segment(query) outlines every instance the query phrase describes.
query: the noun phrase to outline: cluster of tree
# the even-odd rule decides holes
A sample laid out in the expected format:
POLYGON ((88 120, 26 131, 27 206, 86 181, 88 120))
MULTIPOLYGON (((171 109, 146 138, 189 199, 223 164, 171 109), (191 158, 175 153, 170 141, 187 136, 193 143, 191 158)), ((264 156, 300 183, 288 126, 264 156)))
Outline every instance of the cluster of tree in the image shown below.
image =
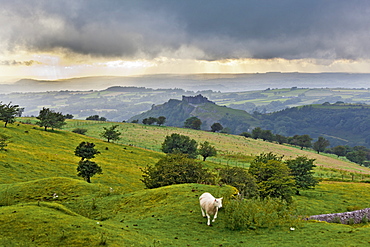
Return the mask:
POLYGON ((370 117, 370 108, 368 105, 350 104, 342 104, 338 102, 334 104, 330 104, 326 102, 320 105, 309 105, 301 107, 295 107, 276 112, 270 114, 254 115, 254 116, 262 121, 259 127, 273 131, 273 133, 279 134, 287 136, 292 136, 298 134, 307 134, 314 137, 321 135, 316 133, 325 133, 332 146, 343 145, 348 145, 353 146, 358 145, 362 145, 370 147, 370 129, 369 125, 370 117))
POLYGON ((101 121, 106 121, 108 120, 104 117, 100 117, 99 115, 92 115, 88 117, 87 116, 86 120, 101 121))
POLYGON ((340 145, 333 147, 325 150, 326 153, 331 153, 336 155, 339 157, 345 157, 349 160, 355 163, 368 167, 370 167, 370 149, 364 146, 358 146, 352 147, 340 145))
POLYGON ((300 190, 312 189, 320 182, 314 175, 313 168, 317 165, 314 165, 314 159, 309 159, 304 156, 299 156, 294 159, 283 160, 283 156, 279 156, 270 152, 271 153, 263 153, 259 155, 252 161, 249 170, 244 170, 244 168, 230 168, 228 167, 224 168, 220 171, 221 177, 221 181, 238 188, 243 196, 249 198, 253 197, 266 198, 278 198, 290 202, 293 194, 299 194, 300 190))
POLYGON ((24 109, 25 108, 20 108, 19 105, 12 105, 11 102, 7 104, 2 104, 2 102, 0 102, 0 120, 4 122, 5 123, 4 127, 7 127, 8 122, 9 123, 11 124, 15 122, 15 117, 19 116, 20 117, 24 109))
POLYGON ((298 146, 302 149, 305 148, 311 148, 318 153, 322 152, 335 154, 339 157, 345 157, 349 160, 355 163, 365 166, 370 167, 370 149, 364 146, 356 146, 352 147, 345 145, 340 145, 333 147, 329 148, 330 144, 329 140, 323 137, 319 136, 316 142, 312 142, 313 139, 308 135, 295 135, 292 137, 288 137, 281 135, 277 134, 273 134, 270 130, 264 130, 259 127, 255 127, 251 133, 247 132, 243 132, 241 135, 249 138, 260 139, 271 142, 276 142, 280 144, 288 144, 298 146))
POLYGON ((43 107, 42 111, 41 109, 39 113, 40 114, 36 117, 39 121, 37 123, 40 127, 44 127, 44 128, 46 132, 47 128, 52 128, 53 131, 55 127, 56 128, 61 128, 62 126, 66 124, 65 121, 65 116, 60 112, 56 112, 47 108, 43 107))
POLYGON ((241 135, 247 137, 247 138, 260 139, 271 142, 276 142, 280 144, 290 144, 295 146, 299 146, 301 149, 306 148, 313 148, 317 153, 324 152, 327 147, 330 146, 330 142, 323 137, 319 137, 317 141, 313 143, 312 142, 313 139, 307 134, 301 135, 295 135, 291 137, 287 137, 279 134, 273 134, 271 130, 264 130, 260 127, 256 127, 250 132, 252 133, 246 132, 241 133, 241 135))
POLYGON ((155 123, 160 126, 164 124, 166 121, 166 117, 162 116, 160 116, 157 118, 154 117, 144 118, 142 121, 143 124, 147 125, 151 125, 155 123))
POLYGON ((303 156, 300 156, 295 159, 291 159, 284 161, 282 156, 279 156, 272 153, 262 153, 255 158, 248 170, 244 168, 236 167, 227 167, 219 168, 212 172, 208 169, 204 168, 200 162, 189 158, 185 154, 178 153, 176 154, 170 154, 163 158, 154 165, 150 165, 143 169, 142 182, 149 188, 155 188, 168 185, 186 183, 200 183, 215 184, 219 182, 231 185, 237 188, 244 198, 277 198, 290 203, 294 194, 299 194, 300 190, 313 189, 320 181, 313 176, 314 160, 303 156))
POLYGON ((200 154, 203 158, 203 162, 208 157, 216 156, 217 152, 216 148, 206 141, 202 143, 200 143, 198 148, 198 143, 193 139, 187 136, 175 133, 174 133, 169 136, 166 136, 161 148, 162 151, 167 154, 184 154, 188 158, 195 159, 200 154))
POLYGON ((191 129, 200 130, 201 128, 202 122, 198 117, 192 116, 194 117, 187 118, 184 123, 184 127, 187 128, 191 129))
MULTIPOLYGON (((202 122, 198 117, 193 117, 195 116, 188 118, 187 118, 184 123, 184 127, 187 128, 198 130, 202 129, 201 128, 202 122)), ((224 128, 223 127, 220 123, 216 122, 211 125, 211 131, 214 132, 223 132, 224 128)))
POLYGON ((88 183, 91 183, 91 177, 95 175, 96 174, 102 174, 102 168, 96 163, 90 160, 91 159, 96 157, 94 156, 101 153, 96 149, 95 148, 95 144, 93 143, 86 142, 82 142, 76 147, 75 151, 75 155, 82 158, 80 159, 77 169, 78 174, 77 175, 84 178, 88 183))

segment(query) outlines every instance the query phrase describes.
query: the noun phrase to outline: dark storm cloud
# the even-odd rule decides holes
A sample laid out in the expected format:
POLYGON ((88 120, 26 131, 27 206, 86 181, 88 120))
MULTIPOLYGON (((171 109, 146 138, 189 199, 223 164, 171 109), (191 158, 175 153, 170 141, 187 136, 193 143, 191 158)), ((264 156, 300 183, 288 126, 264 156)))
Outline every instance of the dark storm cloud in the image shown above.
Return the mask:
POLYGON ((174 54, 181 48, 190 47, 200 51, 195 56, 199 59, 256 58, 278 58, 294 59, 307 58, 330 59, 370 59, 370 1, 322 0, 301 1, 293 0, 256 0, 252 1, 242 0, 227 1, 211 0, 197 1, 193 0, 179 1, 165 0, 129 1, 99 0, 41 1, 16 0, 12 1, 0 0, 2 7, 0 14, 1 27, 0 32, 0 45, 14 51, 21 48, 33 51, 48 51, 58 49, 69 52, 99 56, 110 56, 132 58, 148 58, 164 54, 174 54))

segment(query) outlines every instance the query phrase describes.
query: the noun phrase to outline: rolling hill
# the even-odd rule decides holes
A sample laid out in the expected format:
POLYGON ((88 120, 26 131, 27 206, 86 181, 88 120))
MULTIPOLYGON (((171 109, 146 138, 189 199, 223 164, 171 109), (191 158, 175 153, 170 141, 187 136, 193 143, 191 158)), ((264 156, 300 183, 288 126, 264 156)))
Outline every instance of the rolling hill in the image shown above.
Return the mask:
POLYGON ((172 99, 161 105, 154 105, 151 110, 132 117, 128 121, 138 120, 140 123, 145 118, 162 116, 166 117, 166 125, 170 126, 183 127, 186 119, 192 117, 198 117, 202 122, 201 130, 210 130, 213 123, 219 123, 225 128, 229 129, 229 133, 235 134, 239 134, 243 132, 251 132, 253 128, 258 127, 272 131, 272 133, 287 136, 302 135, 307 134, 316 140, 320 135, 329 140, 332 147, 340 145, 357 146, 370 146, 370 129, 368 123, 370 119, 370 106, 366 104, 355 103, 351 104, 342 102, 317 104, 288 108, 284 110, 267 114, 261 114, 257 113, 251 114, 241 110, 238 110, 223 106, 219 106, 201 95, 196 96, 183 96, 182 101, 172 99), (202 100, 194 100, 198 98, 202 100))
MULTIPOLYGON (((370 228, 346 225, 311 222, 303 222, 295 226, 295 231, 288 230, 290 226, 273 229, 248 230, 242 232, 229 230, 225 224, 224 211, 220 211, 219 217, 212 227, 206 226, 206 222, 201 216, 197 199, 201 193, 207 191, 215 195, 227 198, 236 191, 231 187, 194 184, 187 184, 168 186, 156 189, 145 189, 140 181, 141 173, 139 168, 154 163, 162 157, 162 153, 138 147, 140 142, 156 148, 166 134, 176 132, 190 135, 199 141, 208 140, 230 158, 253 156, 257 153, 270 151, 283 154, 288 157, 304 154, 310 157, 319 157, 321 164, 316 172, 339 173, 345 168, 351 172, 365 175, 370 173, 369 169, 341 160, 325 156, 310 156, 317 154, 296 148, 247 139, 237 136, 167 127, 147 126, 136 124, 118 123, 123 137, 120 143, 108 143, 97 138, 103 127, 114 123, 87 121, 69 120, 66 129, 80 127, 87 128, 91 137, 75 134, 65 130, 45 131, 36 126, 28 124, 16 124, 0 130, 12 138, 6 150, 0 153, 0 246, 94 246, 243 246, 247 244, 253 246, 323 246, 367 246, 370 228), (78 157, 74 156, 74 148, 82 141, 94 142, 101 153, 94 160, 103 167, 103 174, 94 176, 90 185, 76 175, 78 157)), ((369 195, 365 193, 370 187, 368 183, 348 183, 328 181, 322 183, 313 191, 303 191, 301 196, 293 198, 301 215, 307 215, 345 211, 351 207, 368 208, 369 195)), ((207 162, 207 167, 217 167, 227 164, 216 162, 207 162)))
POLYGON ((151 110, 135 116, 131 117, 128 121, 138 120, 140 123, 145 118, 162 116, 166 117, 166 125, 168 126, 183 127, 185 120, 191 117, 198 117, 202 122, 201 130, 210 130, 212 124, 219 123, 230 130, 230 133, 236 134, 250 130, 259 125, 259 121, 250 114, 245 111, 219 106, 201 95, 195 96, 183 96, 182 101, 171 99, 167 102, 161 105, 153 106, 151 110))

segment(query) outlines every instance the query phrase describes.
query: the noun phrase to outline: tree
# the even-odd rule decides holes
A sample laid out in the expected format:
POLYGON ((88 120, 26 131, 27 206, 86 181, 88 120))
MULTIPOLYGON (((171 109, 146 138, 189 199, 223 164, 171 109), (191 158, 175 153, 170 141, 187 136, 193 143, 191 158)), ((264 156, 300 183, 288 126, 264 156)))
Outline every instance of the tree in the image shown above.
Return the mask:
POLYGON ((233 186, 238 189, 241 195, 246 198, 250 198, 256 196, 257 194, 257 186, 256 182, 254 178, 251 174, 248 173, 248 170, 245 169, 240 167, 232 167, 226 166, 228 167, 220 168, 219 171, 220 181, 223 183, 233 186))
POLYGON ((159 120, 157 118, 153 117, 149 117, 147 120, 147 124, 151 125, 157 122, 159 120))
POLYGON ((198 130, 200 130, 200 128, 202 123, 200 119, 196 117, 191 117, 187 119, 186 120, 184 123, 184 127, 187 128, 198 130))
POLYGON ((325 138, 320 136, 317 141, 313 144, 313 149, 319 154, 321 152, 325 151, 326 147, 328 147, 330 144, 330 142, 326 139, 325 138))
POLYGON ((243 132, 239 135, 242 136, 243 136, 247 138, 252 138, 252 134, 248 132, 243 132))
POLYGON ((333 148, 333 153, 337 155, 338 157, 343 156, 345 156, 347 151, 347 148, 344 146, 340 145, 333 148))
POLYGON ((109 143, 111 141, 109 140, 116 141, 120 139, 121 132, 115 129, 120 126, 117 125, 114 125, 108 128, 104 127, 104 130, 101 134, 100 133, 101 137, 106 138, 109 143))
POLYGON ((278 155, 271 152, 267 153, 262 153, 259 155, 257 155, 253 161, 253 163, 257 163, 261 162, 266 163, 270 160, 282 161, 283 157, 284 156, 278 156, 278 155))
POLYGON ((269 130, 262 130, 260 134, 260 138, 264 141, 269 141, 271 142, 275 140, 275 137, 273 133, 269 130))
POLYGON ((261 138, 262 129, 259 127, 257 127, 253 129, 251 133, 253 139, 256 139, 261 138))
POLYGON ((366 151, 362 150, 356 150, 347 153, 346 156, 347 159, 358 164, 363 164, 366 159, 367 154, 366 151))
POLYGON ((62 113, 53 111, 48 108, 43 107, 43 109, 39 111, 39 116, 37 117, 35 117, 41 121, 37 122, 37 124, 41 127, 45 127, 45 132, 50 126, 54 131, 54 128, 60 128, 64 125, 66 124, 64 115, 62 113))
POLYGON ((200 143, 200 146, 198 150, 198 154, 202 156, 203 157, 203 161, 205 161, 207 157, 217 156, 217 151, 215 147, 211 145, 210 144, 209 142, 205 141, 204 143, 200 143))
POLYGON ((291 144, 295 145, 300 146, 302 151, 304 147, 308 148, 312 146, 312 139, 309 135, 305 134, 306 135, 295 135, 292 140, 291 143, 291 144))
POLYGON ((9 104, 1 104, 1 101, 0 103, 0 120, 4 121, 5 123, 4 127, 7 127, 8 122, 9 123, 11 124, 15 122, 15 117, 18 116, 18 115, 20 111, 19 105, 11 105, 11 101, 9 104))
POLYGON ((76 147, 75 151, 75 155, 77 156, 82 158, 81 159, 77 168, 78 176, 83 177, 88 183, 92 183, 91 182, 90 178, 96 174, 102 174, 102 168, 94 162, 89 160, 90 159, 95 158, 95 155, 100 153, 99 151, 95 149, 95 144, 93 143, 86 142, 82 142, 76 147))
POLYGON ((217 132, 222 130, 223 128, 223 126, 219 123, 215 123, 211 125, 211 131, 213 132, 217 132))
POLYGON ((104 117, 99 117, 99 115, 93 115, 88 117, 87 116, 86 120, 101 121, 105 121, 108 120, 104 117))
POLYGON ((99 151, 95 149, 95 144, 93 143, 86 142, 82 142, 76 147, 75 151, 75 155, 79 157, 81 157, 81 161, 85 160, 86 159, 90 159, 95 158, 95 155, 100 153, 99 151))
POLYGON ((284 135, 276 134, 275 136, 275 140, 280 144, 286 143, 288 142, 288 138, 285 136, 284 135))
POLYGON ((75 117, 71 114, 66 114, 65 117, 67 119, 72 119, 75 117))
POLYGON ((154 166, 150 165, 142 169, 141 169, 143 173, 141 181, 144 183, 147 188, 151 189, 174 184, 193 183, 211 183, 213 176, 207 169, 203 168, 201 164, 193 159, 188 159, 185 155, 179 154, 171 154, 164 157, 157 162, 154 166))
POLYGON ((157 123, 159 126, 163 125, 166 121, 166 117, 162 116, 159 116, 157 119, 157 123))
POLYGON ((295 159, 291 159, 286 161, 286 162, 288 166, 291 170, 291 175, 294 176, 295 181, 297 190, 296 189, 296 194, 299 195, 299 189, 313 189, 319 182, 319 180, 314 177, 314 173, 313 170, 316 165, 314 165, 314 163, 315 159, 309 159, 303 156, 299 156, 295 159))
POLYGON ((102 174, 102 169, 99 165, 92 161, 88 160, 81 160, 77 168, 78 173, 77 175, 84 178, 88 183, 91 183, 91 177, 95 175, 96 174, 102 174))
POLYGON ((290 175, 291 171, 287 165, 287 164, 282 161, 274 160, 269 160, 266 162, 252 162, 248 172, 256 179, 256 183, 258 188, 258 193, 261 198, 265 198, 270 197, 278 198, 285 201, 289 203, 292 202, 292 196, 295 190, 295 185, 294 176, 290 175))
POLYGON ((166 136, 161 148, 164 153, 171 154, 185 154, 190 158, 196 158, 197 154, 197 142, 189 137, 184 135, 176 134, 178 133, 174 133, 169 136, 166 136))

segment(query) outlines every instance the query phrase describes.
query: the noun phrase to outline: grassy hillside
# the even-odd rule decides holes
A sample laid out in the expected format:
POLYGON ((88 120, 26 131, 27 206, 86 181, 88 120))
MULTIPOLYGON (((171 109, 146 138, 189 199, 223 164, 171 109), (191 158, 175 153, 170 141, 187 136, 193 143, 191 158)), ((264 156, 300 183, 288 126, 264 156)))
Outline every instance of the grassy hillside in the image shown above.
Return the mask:
POLYGON ((161 154, 129 146, 125 146, 108 143, 91 137, 79 135, 66 131, 43 131, 41 128, 30 125, 12 125, 7 128, 1 128, 1 132, 11 137, 7 152, 0 152, 0 183, 18 182, 50 177, 49 175, 73 178, 77 178, 76 173, 77 164, 80 158, 74 155, 74 151, 77 145, 83 141, 95 142, 97 148, 101 153, 93 160, 103 167, 104 175, 98 175, 92 178, 94 182, 113 185, 130 184, 126 189, 131 191, 133 187, 143 188, 142 183, 132 178, 139 176, 141 173, 139 168, 156 162, 161 156, 161 154), (126 173, 126 177, 119 176, 126 173))
POLYGON ((64 129, 71 130, 75 128, 85 128, 89 131, 85 134, 93 137, 100 138, 100 134, 103 130, 103 127, 109 127, 115 124, 119 124, 119 129, 122 134, 118 143, 140 147, 160 152, 165 136, 175 133, 186 135, 194 139, 199 143, 206 140, 218 150, 218 156, 209 158, 208 160, 224 165, 228 164, 230 165, 248 167, 253 157, 263 152, 272 152, 282 155, 286 158, 294 158, 298 156, 306 156, 310 158, 316 159, 317 171, 318 175, 324 178, 326 177, 333 178, 335 177, 340 178, 344 177, 348 179, 352 177, 351 173, 354 174, 356 179, 366 178, 370 173, 370 169, 351 162, 343 158, 339 159, 334 155, 322 154, 318 154, 310 150, 301 150, 297 147, 286 145, 280 145, 235 135, 223 134, 182 128, 151 126, 139 124, 123 123, 115 123, 91 121, 70 120, 64 129))
MULTIPOLYGON (((198 201, 198 196, 207 190, 217 197, 225 196, 225 209, 228 197, 236 191, 232 187, 189 184, 169 186, 156 189, 145 189, 140 181, 141 173, 139 168, 156 162, 163 154, 133 146, 105 142, 93 137, 83 136, 60 130, 47 132, 38 127, 20 124, 0 129, 1 133, 5 133, 13 138, 6 151, 0 153, 0 246, 151 246, 321 246, 368 246, 370 228, 366 226, 356 226, 311 222, 302 222, 293 226, 285 226, 280 228, 239 231, 228 230, 225 219, 225 213, 222 209, 213 227, 206 226, 206 220, 201 217, 198 201), (94 159, 103 169, 103 174, 94 176, 91 185, 75 175, 78 159, 73 153, 74 149, 81 141, 93 141, 101 154, 94 159), (288 229, 295 227, 294 232, 288 229)), ((173 131, 190 135, 198 140, 209 140, 223 150, 224 155, 249 156, 257 153, 271 151, 278 153, 277 145, 251 140, 242 139, 241 137, 180 129, 128 124, 120 124, 120 129, 128 144, 147 143, 157 148, 165 134, 173 131), (154 142, 151 138, 157 138, 158 143, 154 142)), ((332 212, 342 212, 352 208, 363 208, 368 207, 370 184, 362 183, 322 182, 314 191, 303 191, 301 196, 293 198, 299 212, 302 216, 332 212)), ((90 135, 98 135, 103 126, 109 126, 113 123, 98 123, 69 121, 69 129, 76 126, 89 128, 90 135)), ((325 157, 322 162, 335 168, 341 164, 351 170, 353 164, 342 161, 335 163, 333 158, 325 157)), ((281 146, 281 151, 288 156, 299 154, 299 149, 281 146)), ((225 163, 207 163, 211 168, 225 163)))

